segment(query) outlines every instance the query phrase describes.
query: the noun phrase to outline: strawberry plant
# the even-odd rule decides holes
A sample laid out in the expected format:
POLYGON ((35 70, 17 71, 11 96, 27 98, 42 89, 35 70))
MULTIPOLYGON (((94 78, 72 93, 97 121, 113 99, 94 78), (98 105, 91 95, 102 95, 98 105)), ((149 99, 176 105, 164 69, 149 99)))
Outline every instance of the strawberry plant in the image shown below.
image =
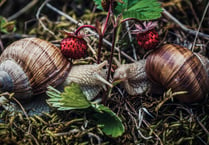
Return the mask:
MULTIPOLYGON (((97 5, 98 9, 104 9, 104 6, 107 7, 106 5, 110 4, 109 5, 108 9, 109 7, 108 13, 106 19, 106 23, 104 24, 104 28, 101 33, 99 37, 103 37, 106 31, 107 26, 110 18, 112 23, 111 23, 113 27, 112 38, 112 42, 111 55, 109 61, 109 66, 107 79, 108 81, 110 77, 110 73, 112 65, 112 60, 115 46, 116 34, 119 29, 118 28, 121 24, 127 21, 133 20, 139 23, 141 26, 143 32, 150 30, 150 28, 146 28, 141 21, 145 20, 147 21, 159 18, 161 15, 162 10, 159 3, 155 0, 106 0, 104 3, 104 0, 94 0, 95 4, 97 5), (115 4, 117 1, 117 5, 115 4)), ((137 40, 140 46, 145 48, 146 49, 150 49, 154 47, 158 44, 158 35, 154 30, 154 25, 150 26, 153 30, 146 33, 149 33, 144 35, 139 34, 142 32, 134 33, 137 34, 137 40), (147 35, 149 36, 144 36, 147 35)), ((100 49, 98 52, 98 56, 101 56, 100 55, 100 49)), ((99 43, 102 43, 101 39, 99 43)), ((139 28, 139 25, 135 25, 138 26, 139 28)), ((97 58, 100 59, 99 57, 97 58)))
MULTIPOLYGON (((159 3, 155 0, 94 0, 95 3, 100 10, 107 11, 106 21, 103 25, 97 21, 96 26, 89 25, 85 25, 81 26, 72 34, 67 33, 68 37, 62 40, 61 45, 61 49, 64 55, 71 58, 77 59, 81 57, 85 54, 87 48, 85 40, 79 35, 79 31, 84 28, 90 28, 94 30, 99 34, 98 49, 97 59, 97 63, 100 63, 101 55, 101 49, 104 36, 107 30, 107 27, 111 26, 113 28, 112 35, 112 43, 110 55, 109 60, 109 64, 107 76, 107 80, 109 81, 111 73, 113 55, 115 47, 116 42, 116 34, 120 31, 119 27, 126 21, 135 21, 135 25, 136 29, 131 33, 135 34, 139 46, 145 49, 151 49, 155 47, 159 42, 159 38, 158 34, 155 30, 156 23, 149 22, 146 26, 142 21, 147 21, 159 18, 162 10, 159 3), (68 55, 70 52, 71 56, 68 55)), ((53 88, 49 87, 47 93, 50 98, 47 102, 54 107, 56 107, 60 110, 83 109, 89 109, 94 111, 94 117, 97 121, 97 124, 100 125, 104 133, 113 137, 117 137, 123 134, 125 130, 121 120, 118 116, 107 107, 103 105, 87 100, 85 96, 80 89, 78 85, 72 84, 71 86, 65 87, 65 91, 62 93, 58 91, 53 88)), ((103 98, 104 105, 107 98, 103 98)))
POLYGON ((49 104, 50 104, 54 107, 58 108, 58 110, 62 110, 83 109, 88 109, 88 110, 93 112, 93 117, 99 126, 100 125, 104 133, 113 137, 117 137, 123 134, 124 130, 124 127, 120 118, 106 106, 100 104, 96 104, 87 100, 85 96, 82 92, 78 84, 71 84, 71 86, 65 87, 65 91, 61 93, 61 92, 52 87, 48 87, 47 95, 51 98, 47 100, 49 104))

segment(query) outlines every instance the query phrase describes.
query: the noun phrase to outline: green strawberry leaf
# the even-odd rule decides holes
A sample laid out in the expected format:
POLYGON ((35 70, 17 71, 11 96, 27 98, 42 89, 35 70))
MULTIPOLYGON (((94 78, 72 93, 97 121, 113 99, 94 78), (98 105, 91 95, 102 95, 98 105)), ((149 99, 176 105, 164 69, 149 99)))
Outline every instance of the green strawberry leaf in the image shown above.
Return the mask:
POLYGON ((160 17, 161 17, 162 7, 161 9, 160 3, 157 2, 157 0, 139 0, 138 2, 133 5, 125 11, 124 10, 123 16, 124 18, 133 17, 131 18, 136 18, 140 20, 149 20, 156 19, 160 17))
POLYGON ((96 6, 97 6, 98 9, 103 10, 101 3, 101 0, 92 0, 94 1, 96 6))
POLYGON ((58 110, 66 110, 79 109, 83 109, 87 108, 91 106, 91 102, 88 101, 86 97, 82 92, 79 85, 74 83, 73 82, 70 86, 66 86, 64 89, 64 92, 60 92, 54 88, 50 86, 49 88, 48 86, 48 91, 46 92, 49 97, 50 97, 47 101, 48 103, 54 107, 58 108, 58 110))
MULTIPOLYGON (((125 3, 116 3, 118 4, 116 8, 115 9, 114 14, 117 15, 122 14, 124 19, 127 18, 135 18, 141 20, 149 20, 156 19, 160 17, 161 17, 162 7, 161 9, 160 3, 156 0, 121 0, 125 3)), ((94 0, 94 1, 97 6, 97 8, 103 10, 101 3, 101 0, 94 0)))
POLYGON ((101 125, 102 130, 105 134, 110 136, 115 137, 121 136, 124 132, 125 130, 121 120, 111 109, 103 105, 98 104, 94 104, 87 100, 85 96, 82 92, 78 84, 77 84, 72 83, 70 86, 66 86, 63 93, 50 86, 48 87, 47 94, 50 98, 46 101, 53 107, 59 108, 57 109, 60 110, 65 110, 80 109, 84 109, 88 108, 89 109, 93 109, 94 112, 92 116, 93 118, 100 127, 101 125))
POLYGON ((127 10, 127 9, 132 7, 132 6, 138 2, 138 0, 121 0, 125 3, 118 3, 117 7, 115 8, 115 12, 116 14, 120 14, 127 10))
POLYGON ((95 110, 98 113, 93 114, 93 116, 95 119, 97 123, 97 124, 101 126, 103 132, 107 135, 114 137, 118 137, 122 135, 124 133, 125 129, 120 118, 109 108, 103 105, 95 104, 97 105, 92 105, 95 110))

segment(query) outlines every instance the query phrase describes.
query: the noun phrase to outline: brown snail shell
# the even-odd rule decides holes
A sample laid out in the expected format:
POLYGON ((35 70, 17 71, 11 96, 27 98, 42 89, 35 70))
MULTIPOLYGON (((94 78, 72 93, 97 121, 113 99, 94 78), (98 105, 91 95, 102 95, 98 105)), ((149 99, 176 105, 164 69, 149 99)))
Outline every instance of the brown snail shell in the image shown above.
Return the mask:
POLYGON ((155 88, 162 88, 166 90, 171 88, 173 92, 181 91, 185 91, 188 93, 181 95, 175 96, 179 101, 187 103, 194 102, 201 99, 208 93, 209 87, 209 72, 208 68, 209 62, 207 58, 198 54, 192 52, 186 48, 182 47, 182 46, 170 44, 167 44, 154 51, 146 58, 146 63, 144 63, 145 60, 141 60, 135 63, 130 64, 129 66, 121 65, 116 71, 114 78, 118 79, 124 79, 123 75, 132 77, 126 77, 123 83, 130 87, 124 87, 132 89, 125 89, 131 95, 136 95, 141 94, 144 92, 138 93, 136 92, 143 87, 150 87, 144 90, 151 88, 151 90, 157 90, 155 88), (128 71, 134 67, 138 68, 134 70, 145 70, 145 72, 139 71, 133 73, 133 72, 128 71), (136 73, 138 75, 132 75, 136 73), (143 74, 146 72, 146 75, 143 74))
POLYGON ((146 64, 146 68, 145 66, 147 76, 151 81, 158 84, 162 86, 166 89, 172 88, 172 91, 186 91, 187 93, 183 95, 179 95, 175 97, 182 102, 186 102, 188 103, 196 101, 202 99, 208 92, 208 75, 206 71, 204 66, 201 61, 201 58, 197 56, 197 54, 190 51, 186 48, 178 45, 167 44, 158 49, 152 53, 147 57, 146 64))
POLYGON ((46 41, 36 38, 25 38, 27 39, 22 39, 13 43, 6 48, 1 55, 0 60, 0 77, 11 81, 1 81, 0 83, 2 87, 2 91, 15 92, 16 98, 21 99, 30 98, 31 96, 43 93, 46 89, 48 85, 56 86, 62 83, 67 76, 70 69, 70 64, 61 54, 59 49, 52 44, 46 41), (4 77, 6 73, 9 77, 4 77))
POLYGON ((48 42, 44 40, 36 38, 26 38, 14 42, 6 48, 3 52, 0 57, 0 91, 3 92, 7 91, 15 93, 15 97, 19 100, 29 100, 32 96, 40 94, 46 91, 46 90, 49 85, 55 87, 59 85, 67 84, 74 82, 78 83, 82 85, 82 89, 89 94, 90 98, 94 97, 101 89, 105 83, 109 84, 104 79, 106 70, 102 68, 107 62, 101 64, 89 66, 89 65, 76 66, 72 66, 70 62, 63 56, 59 48, 48 42), (96 86, 97 85, 96 89, 91 89, 96 92, 93 92, 87 90, 96 86), (95 80, 101 83, 98 84, 94 84, 95 80), (73 76, 70 71, 73 70, 72 73, 77 74, 73 76), (86 83, 86 79, 88 79, 88 83, 86 83), (76 77, 78 79, 72 79, 76 77), (95 71, 92 73, 90 72, 95 71))

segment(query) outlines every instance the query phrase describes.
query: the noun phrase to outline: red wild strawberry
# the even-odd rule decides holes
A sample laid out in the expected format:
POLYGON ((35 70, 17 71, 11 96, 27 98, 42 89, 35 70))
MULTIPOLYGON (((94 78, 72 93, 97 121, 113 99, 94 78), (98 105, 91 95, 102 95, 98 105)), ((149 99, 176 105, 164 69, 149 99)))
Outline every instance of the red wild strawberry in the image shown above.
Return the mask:
POLYGON ((157 46, 159 42, 159 36, 155 29, 154 29, 157 24, 158 23, 154 23, 150 22, 148 24, 144 24, 145 28, 143 28, 139 25, 134 25, 136 26, 136 30, 133 31, 133 34, 137 34, 136 38, 137 40, 138 45, 146 50, 155 49, 156 45, 157 46))
POLYGON ((73 35, 69 35, 68 37, 63 39, 61 42, 61 51, 63 54, 63 55, 67 57, 67 58, 78 59, 85 56, 87 52, 87 42, 80 36, 73 35))

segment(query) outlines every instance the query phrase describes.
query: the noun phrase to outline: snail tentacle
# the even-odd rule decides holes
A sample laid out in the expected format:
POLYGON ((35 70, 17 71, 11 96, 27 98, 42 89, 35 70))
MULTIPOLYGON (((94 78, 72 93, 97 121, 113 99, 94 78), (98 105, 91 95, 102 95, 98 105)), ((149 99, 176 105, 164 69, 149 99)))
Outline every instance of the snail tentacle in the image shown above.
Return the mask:
POLYGON ((180 102, 189 103, 197 101, 202 99, 209 91, 209 60, 205 57, 198 54, 192 52, 186 48, 178 45, 171 44, 167 44, 153 51, 148 55, 146 59, 146 63, 143 62, 143 60, 135 63, 122 65, 114 72, 116 72, 114 78, 123 80, 122 84, 123 83, 127 92, 131 95, 141 94, 145 89, 147 87, 150 87, 151 92, 160 90, 161 93, 161 88, 164 90, 172 89, 173 92, 184 91, 188 92, 185 94, 177 95, 175 96, 180 102), (144 84, 147 86, 143 88, 144 84), (145 82, 142 78, 144 78, 145 82))
POLYGON ((103 68, 107 63, 106 61, 103 62, 99 64, 89 65, 78 65, 72 66, 71 70, 68 75, 67 78, 64 83, 64 86, 69 85, 72 83, 76 83, 80 85, 81 89, 88 99, 93 99, 102 89, 106 89, 106 85, 113 87, 111 83, 110 83, 105 79, 107 76, 106 74, 107 70, 103 68))

